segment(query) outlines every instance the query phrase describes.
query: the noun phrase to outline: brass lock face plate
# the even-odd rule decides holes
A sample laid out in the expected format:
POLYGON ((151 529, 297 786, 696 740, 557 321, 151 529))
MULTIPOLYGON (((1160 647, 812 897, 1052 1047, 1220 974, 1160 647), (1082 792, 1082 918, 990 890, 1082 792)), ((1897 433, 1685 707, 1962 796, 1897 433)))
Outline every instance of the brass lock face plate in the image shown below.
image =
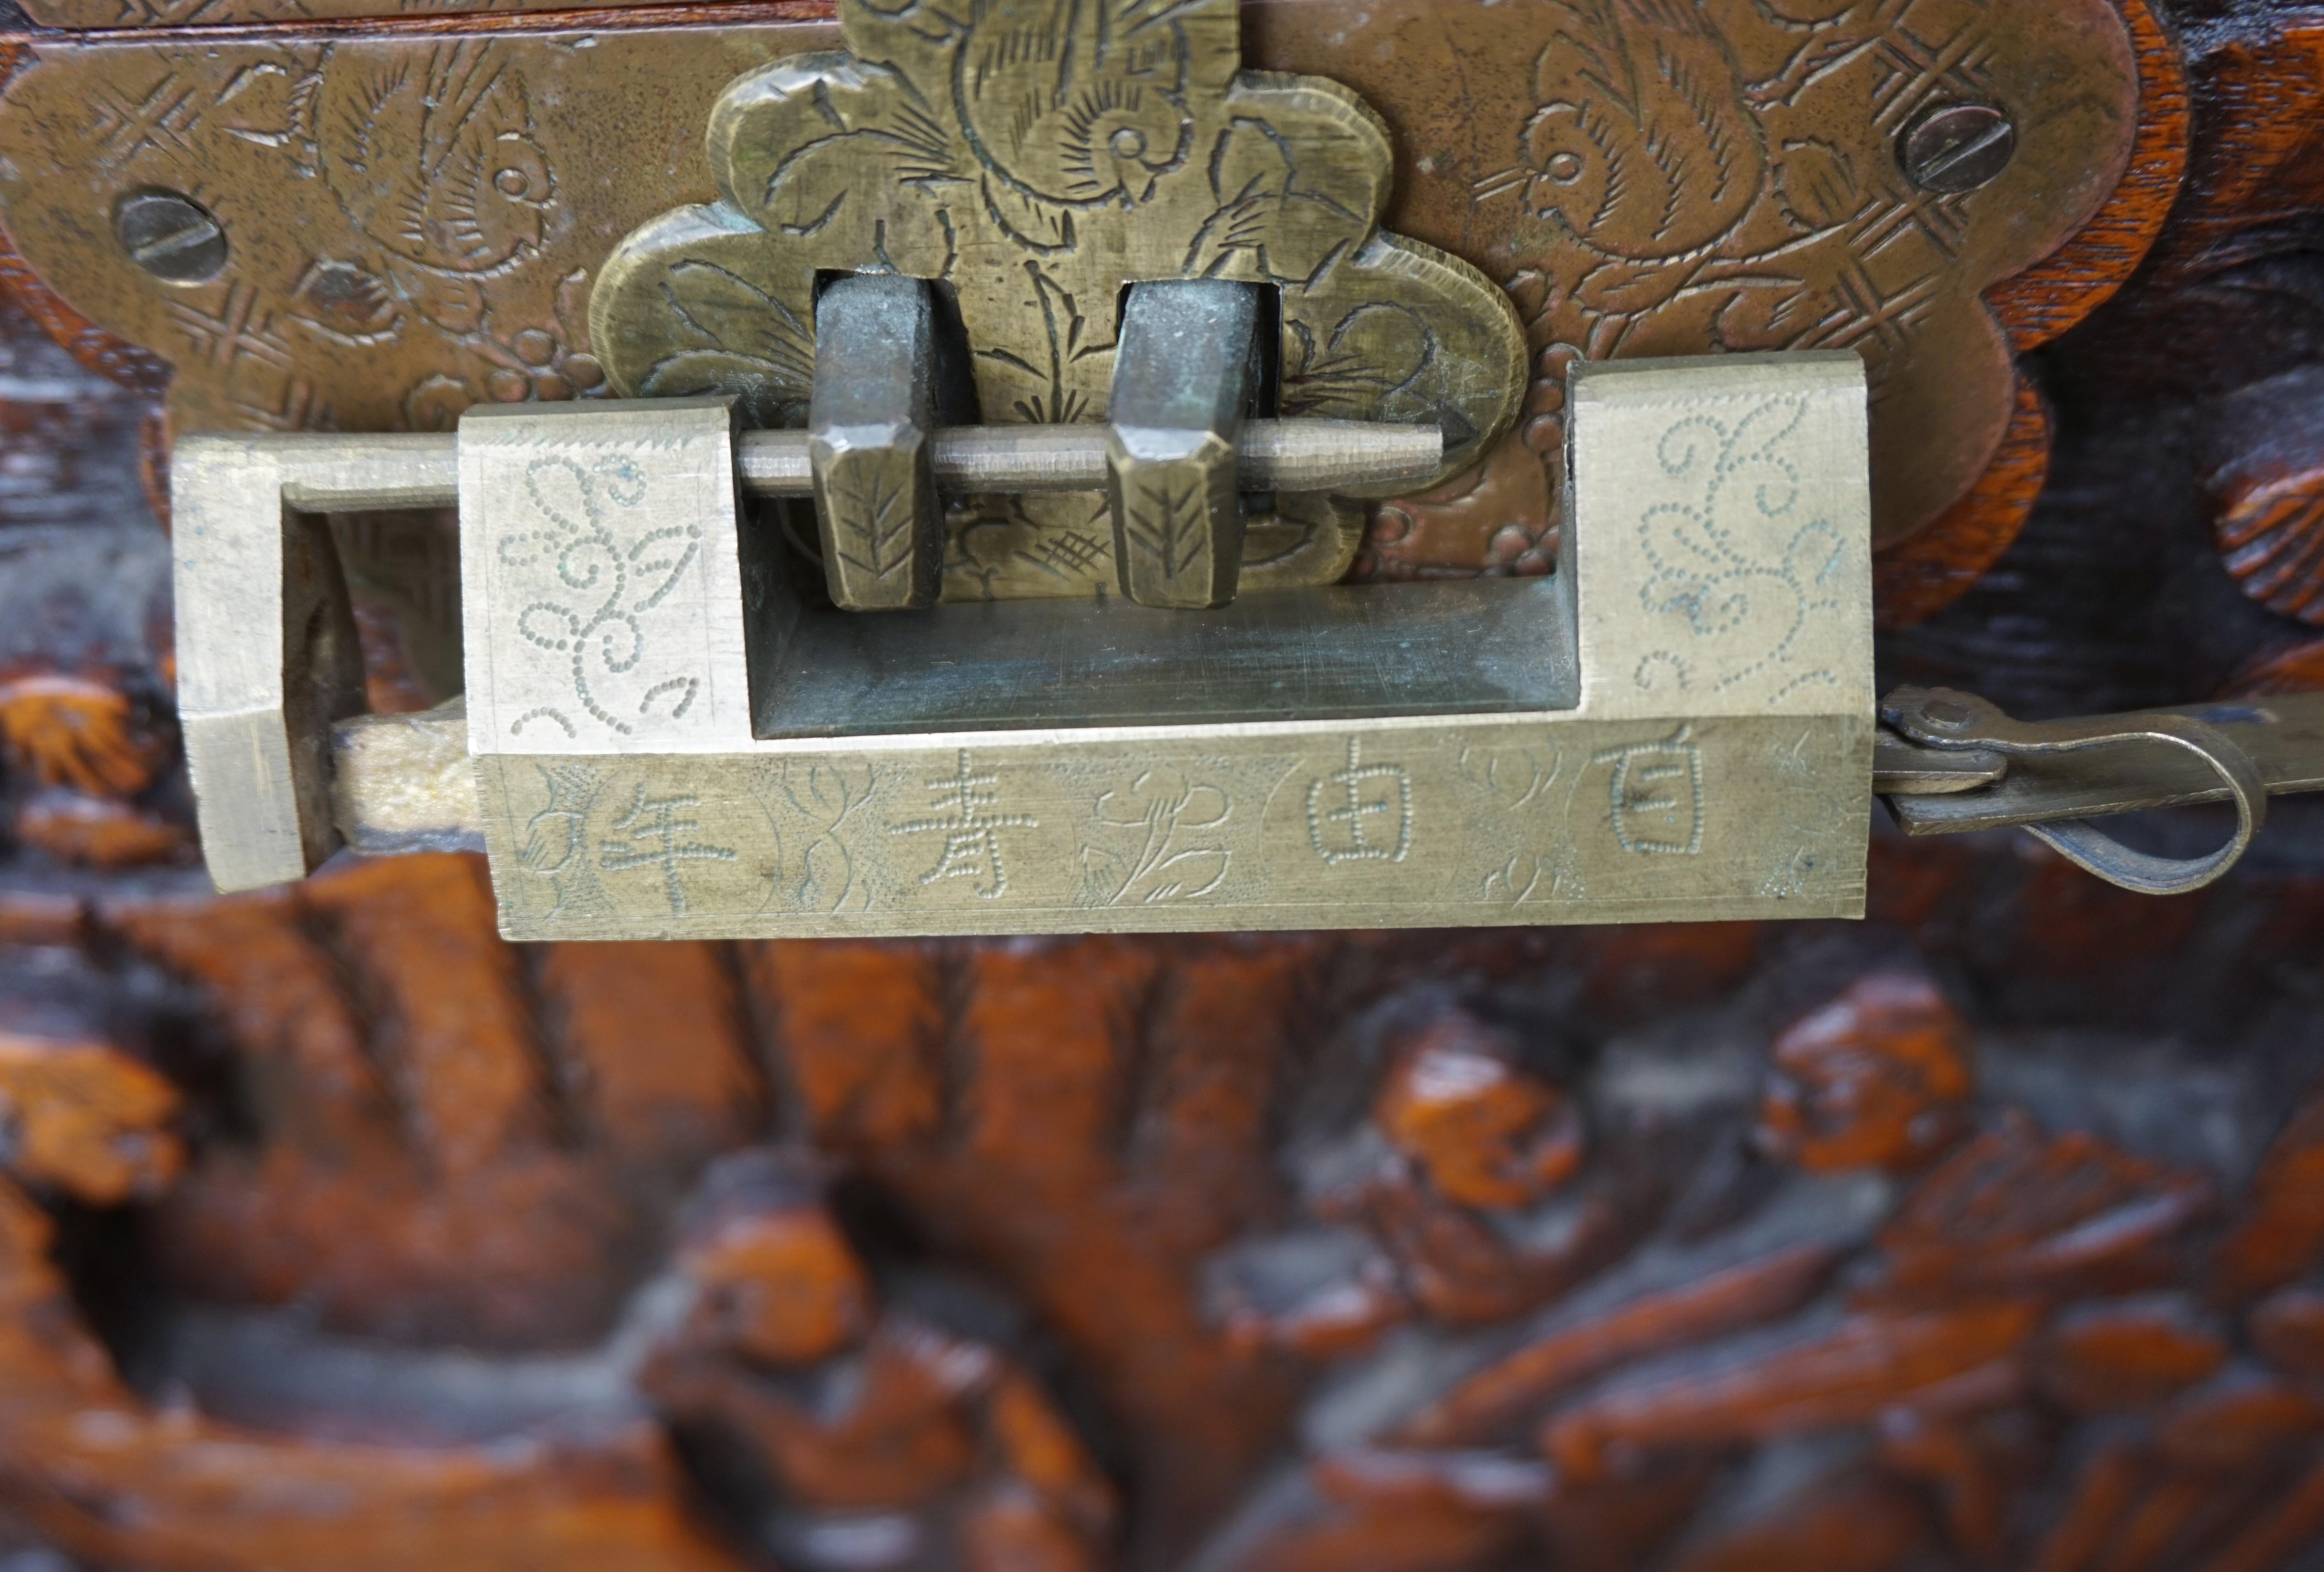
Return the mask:
MULTIPOLYGON (((1258 286, 1268 299, 1277 415, 1439 425, 1446 452, 1429 485, 1467 469, 1515 421, 1526 383, 1524 336, 1506 294, 1465 262, 1381 228, 1394 168, 1388 127, 1355 93, 1325 78, 1242 70, 1238 0, 1192 0, 1160 5, 999 0, 959 10, 840 0, 844 51, 794 56, 737 78, 712 107, 706 148, 721 199, 672 209, 627 236, 606 260, 590 299, 590 338, 616 390, 646 397, 724 393, 744 401, 752 425, 804 425, 816 358, 817 282, 836 273, 890 272, 936 283, 963 327, 981 421, 1066 424, 1104 419, 1116 366, 1123 290, 1143 282, 1199 280, 1258 286)), ((954 599, 1082 596, 1125 583, 1103 495, 1063 493, 955 499, 943 593, 954 599)), ((1363 536, 1364 508, 1351 497, 1289 495, 1252 500, 1240 545, 1241 585, 1253 589, 1333 583, 1345 575, 1363 536)))

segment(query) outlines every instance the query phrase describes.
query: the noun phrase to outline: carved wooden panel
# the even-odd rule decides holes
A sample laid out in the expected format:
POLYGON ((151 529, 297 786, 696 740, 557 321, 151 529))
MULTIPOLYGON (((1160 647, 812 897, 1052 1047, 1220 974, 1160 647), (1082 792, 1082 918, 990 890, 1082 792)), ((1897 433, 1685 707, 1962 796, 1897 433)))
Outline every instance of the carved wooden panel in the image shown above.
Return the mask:
POLYGON ((289 898, 114 899, 42 931, 21 900, 0 1079, 14 1114, 0 1438, 14 1503, 62 1544, 108 1564, 254 1566, 330 1551, 336 1564, 738 1566, 753 1545, 795 1566, 1099 1566, 1120 1551, 1210 1567, 1443 1567, 1577 1545, 1605 1565, 1892 1565, 1917 1551, 1966 1563, 2267 1565, 2324 1524, 2307 1471, 2324 1427, 2309 1276, 2324 1262, 2311 1000, 2324 905, 2313 881, 2233 889, 2195 906, 2134 902, 2061 867, 1882 843, 1887 922, 1875 930, 1721 928, 1425 940, 506 948, 472 860, 412 857, 326 875, 289 898))

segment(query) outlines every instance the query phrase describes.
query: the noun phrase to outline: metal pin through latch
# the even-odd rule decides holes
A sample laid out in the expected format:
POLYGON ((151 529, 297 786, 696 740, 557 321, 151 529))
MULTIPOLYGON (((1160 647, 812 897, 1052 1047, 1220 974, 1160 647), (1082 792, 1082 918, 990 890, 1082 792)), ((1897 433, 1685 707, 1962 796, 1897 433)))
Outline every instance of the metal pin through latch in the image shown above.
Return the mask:
MULTIPOLYGON (((856 274, 830 282, 816 299, 816 357, 806 451, 828 591, 836 606, 859 612, 927 606, 938 598, 944 547, 942 492, 1102 489, 1106 493, 1117 587, 1130 600, 1150 606, 1192 609, 1222 606, 1234 599, 1242 564, 1246 494, 1333 491, 1432 476, 1443 458, 1443 439, 1437 427, 1259 420, 1270 324, 1259 286, 1214 279, 1133 283, 1125 291, 1106 425, 991 427, 967 439, 948 430, 974 418, 965 347, 944 320, 934 285, 894 274, 856 274)), ((774 475, 764 432, 755 457, 748 438, 740 456, 745 484, 774 475)))

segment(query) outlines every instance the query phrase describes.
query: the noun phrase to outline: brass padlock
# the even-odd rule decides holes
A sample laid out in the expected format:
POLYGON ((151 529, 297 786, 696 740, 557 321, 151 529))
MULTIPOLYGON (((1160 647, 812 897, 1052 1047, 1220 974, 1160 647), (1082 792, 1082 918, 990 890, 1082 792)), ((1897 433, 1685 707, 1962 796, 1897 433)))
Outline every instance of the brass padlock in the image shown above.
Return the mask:
POLYGON ((599 268, 588 307, 592 345, 619 400, 471 410, 455 437, 188 437, 175 457, 181 708, 210 869, 224 889, 297 878, 334 851, 483 842, 512 937, 1065 931, 1854 914, 1860 907, 1873 745, 1864 371, 1848 353, 1584 368, 1574 378, 1564 570, 1554 578, 1342 588, 1370 497, 1421 489, 1467 468, 1518 414, 1528 353, 1508 298, 1467 264, 1379 228, 1394 163, 1387 128, 1351 91, 1326 79, 1242 70, 1231 5, 1128 14, 1001 0, 954 18, 845 0, 842 51, 774 60, 730 82, 708 117, 707 151, 722 198, 645 222, 599 268), (466 694, 458 707, 413 718, 359 717, 354 640, 327 532, 301 513, 458 503, 466 694))
MULTIPOLYGON (((212 872, 228 888, 299 877, 333 846, 332 804, 358 846, 435 845, 482 828, 508 935, 529 938, 1040 932, 1856 916, 1862 907, 1874 737, 1864 377, 1850 354, 1589 365, 1573 372, 1565 556, 1554 578, 1250 593, 1214 609, 1152 609, 1117 596, 962 604, 862 615, 833 606, 778 526, 747 519, 737 493, 811 488, 810 432, 736 432, 729 402, 693 398, 472 411, 455 438, 192 438, 178 454, 181 702, 212 872), (330 723, 353 690, 320 531, 295 511, 416 504, 458 496, 468 683, 463 712, 330 723)), ((1304 463, 1425 459, 1435 436, 1282 421, 1236 456, 1247 488, 1304 463)), ((934 432, 936 477, 1015 462, 1011 431, 934 432)), ((1105 431, 1047 432, 1055 485, 1105 472, 1105 431)))
POLYGON ((2244 713, 2022 726, 1967 695, 1892 695, 1884 732, 1873 705, 1864 369, 1845 352, 1576 366, 1568 388, 1562 558, 1554 578, 1342 588, 1368 498, 1425 488, 1465 468, 1511 425, 1526 389, 1526 346, 1508 298, 1467 264, 1378 228, 1393 167, 1387 128, 1342 86, 1241 68, 1231 5, 1124 13, 1001 0, 957 15, 842 3, 843 51, 781 59, 733 80, 709 114, 706 153, 722 197, 646 221, 605 258, 587 302, 591 343, 618 400, 470 411, 455 437, 189 437, 175 458, 181 707, 210 867, 222 889, 296 879, 335 850, 483 845, 512 938, 1061 931, 1838 916, 1860 913, 1871 797, 1884 795, 1911 834, 2022 822, 2102 877, 2162 892, 2217 879, 2253 841, 2271 793, 2324 784, 2324 720, 2297 701, 2244 713), (319 512, 459 504, 466 698, 424 717, 365 717, 346 599, 319 512), (2177 862, 2127 851, 2073 815, 2209 797, 2236 804, 2236 831, 2212 856, 2177 862))

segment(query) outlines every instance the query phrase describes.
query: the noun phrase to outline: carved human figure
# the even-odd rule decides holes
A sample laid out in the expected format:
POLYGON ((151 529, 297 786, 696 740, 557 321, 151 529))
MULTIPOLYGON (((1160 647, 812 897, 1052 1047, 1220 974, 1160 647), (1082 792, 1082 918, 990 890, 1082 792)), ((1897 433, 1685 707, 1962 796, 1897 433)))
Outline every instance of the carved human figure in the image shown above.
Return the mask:
POLYGON ((1757 1132, 1757 1144, 1768 1155, 1818 1174, 1866 1167, 1909 1170, 1939 1151, 1958 1133, 1973 1084, 1967 1054, 1966 1024, 1931 982, 1919 973, 1880 972, 1861 978, 1831 1001, 1791 1023, 1775 1040, 1757 1132))
MULTIPOLYGON (((256 1133, 274 1139, 286 1107, 337 1115, 318 1124, 345 1177, 302 1167, 278 1148, 271 1176, 234 1173, 202 1106, 210 1088, 173 1085, 163 985, 150 974, 102 967, 65 948, 0 954, 0 1466, 6 1508, 84 1566, 215 1567, 219 1572, 327 1566, 347 1572, 520 1564, 605 1572, 738 1572, 741 1562, 688 1517, 678 1464, 660 1429, 618 1392, 618 1362, 586 1354, 544 1362, 495 1358, 493 1333, 571 1334, 571 1318, 540 1318, 525 1281, 544 1270, 540 1248, 503 1231, 472 1253, 445 1213, 535 1221, 561 1203, 538 1179, 508 1190, 475 1170, 482 1153, 439 1139, 430 1155, 450 1206, 431 1211, 362 1135, 360 1089, 334 1081, 355 1040, 332 1032, 334 978, 303 967, 292 914, 210 904, 202 915, 165 912, 134 933, 208 974, 226 1013, 256 1133), (197 1358, 173 1366, 165 1403, 132 1386, 88 1322, 68 1271, 73 1221, 128 1203, 199 1237, 213 1271, 191 1314, 169 1292, 140 1288, 171 1350, 264 1345, 266 1368, 197 1358), (448 1386, 439 1353, 393 1336, 432 1318, 414 1312, 413 1292, 456 1314, 494 1299, 521 1327, 468 1313, 471 1340, 448 1386), (346 1204, 359 1186, 383 1208, 400 1207, 471 1288, 449 1303, 383 1216, 346 1204), (328 1215, 344 1249, 370 1249, 393 1266, 352 1274, 266 1190, 271 1183, 328 1215), (304 1310, 286 1322, 251 1308, 294 1259, 304 1310), (567 1406, 556 1438, 528 1433, 546 1373, 567 1406), (353 1320, 381 1336, 339 1339, 327 1329, 353 1320), (204 1231, 198 1215, 221 1205, 235 1221, 204 1231), (407 1428, 351 1437, 383 1417, 407 1428), (364 1398, 395 1392, 390 1417, 364 1398), (420 1280, 401 1295, 388 1286, 397 1273, 420 1280), (250 979, 271 978, 272 1008, 250 979)), ((430 980, 472 995, 434 1019, 404 1017, 415 1095, 447 1075, 426 1050, 454 1036, 466 1058, 456 1101, 484 1115, 497 1041, 473 969, 462 965, 460 907, 423 868, 404 883, 430 980)), ((603 1104, 613 1124, 687 1146, 711 1132, 671 1100, 622 1101, 603 1104)), ((586 1317, 585 1266, 549 1241, 546 1262, 586 1317)), ((356 943, 336 958, 352 973, 381 953, 356 943)), ((706 1055, 689 1043, 669 1058, 696 1063, 706 1055)), ((546 1039, 562 1050, 578 1035, 558 1030, 546 1039)))
POLYGON ((1583 1174, 1590 1140, 1580 1102, 1527 1063, 1513 1035, 1460 1008, 1447 1008, 1385 1044, 1386 1071, 1363 1120, 1310 1157, 1303 1177, 1313 1222, 1305 1228, 1250 1242, 1222 1257, 1210 1276, 1213 1304, 1237 1342, 1319 1357, 1361 1349, 1389 1325, 1420 1317, 1454 1326, 1503 1319, 1545 1301, 1613 1256, 1645 1225, 1647 1199, 1601 1173, 1583 1174))
MULTIPOLYGON (((1749 1133, 1734 1160, 1698 1138, 1688 1192, 1651 1235, 1622 1242, 1611 1261, 1525 1308, 1480 1326, 1438 1316, 1336 1365, 1301 1419, 1304 1451, 1261 1484, 1198 1563, 1205 1571, 1443 1572, 1545 1549, 1561 1564, 1612 1572, 1654 1562, 1700 1572, 1772 1566, 1813 1569, 1896 1565, 1920 1550, 1988 1565, 2009 1554, 2027 1491, 2051 1488, 2078 1501, 2039 1565, 2070 1567, 2072 1533, 2133 1549, 2143 1532, 2205 1544, 2233 1501, 2292 1490, 2301 1448, 2324 1416, 2282 1379, 2236 1364, 2214 1313, 2160 1289, 2187 1277, 2186 1243, 2214 1197, 2207 1175, 2128 1150, 2066 1117, 2053 1129, 2019 1108, 1977 1127, 1973 1041, 1960 1013, 1921 970, 1879 965, 1773 1032, 1766 1058, 1720 1070, 1716 1053, 1640 1044, 1603 1049, 1582 1086, 1601 1130, 1655 1105, 1692 1130, 1749 1133), (2106 1412, 2124 1440, 2089 1456, 2052 1450, 2060 1422, 2106 1412), (2151 1509, 2115 1488, 2161 1491, 2151 1509), (1697 1189, 1724 1197, 1710 1215, 1697 1211, 1697 1189)), ((1577 1180, 1605 1161, 1562 1141, 1548 1089, 1517 1097, 1488 1030, 1457 1014, 1392 1039, 1388 1072, 1368 1120, 1412 1194, 1487 1207, 1577 1180)), ((1690 1164, 1666 1152, 1656 1160, 1674 1189, 1690 1164)), ((2298 1501, 2270 1521, 2280 1539, 2298 1501)))
MULTIPOLYGON (((1671 1125, 1650 1118, 1640 1130, 1621 1112, 1593 1132, 1585 1092, 1512 1031, 1441 999, 1383 1037, 1378 1086, 1358 1124, 1308 1156, 1302 1177, 1313 1221, 1305 1228, 1247 1242, 1215 1260, 1209 1283, 1214 1309, 1240 1345, 1334 1362, 1318 1401, 1354 1392, 1350 1413, 1378 1407, 1365 1393, 1406 1392, 1430 1356, 1534 1313, 1627 1253, 1653 1225, 1676 1186, 1671 1125)), ((1522 1545, 1550 1490, 1550 1472, 1531 1455, 1413 1445, 1381 1424, 1311 1416, 1305 1425, 1314 1448, 1264 1480, 1195 1562, 1205 1572, 1421 1572, 1484 1564, 1522 1545)))
POLYGON ((965 1572, 1089 1572, 1103 1565, 1115 1516, 1114 1493, 1074 1432, 1026 1372, 999 1348, 908 1310, 881 1308, 872 1275, 827 1207, 823 1170, 806 1153, 772 1148, 737 1155, 714 1168, 685 1227, 678 1261, 696 1296, 685 1327, 644 1367, 641 1384, 669 1420, 708 1458, 713 1477, 731 1472, 780 1503, 755 1528, 785 1566, 808 1569, 961 1568, 965 1572))
MULTIPOLYGON (((2182 1241, 2214 1200, 2207 1176, 2143 1158, 2087 1131, 2050 1132, 2018 1108, 1976 1133, 1967 1116, 1975 1088, 1966 1023, 1933 984, 1917 971, 1874 971, 1789 1025, 1775 1040, 1755 1137, 1761 1151, 1832 1183, 1848 1175, 1918 1172, 1909 1188, 1886 1203, 1869 1250, 1855 1255, 1846 1299, 1803 1300, 1755 1345, 1704 1347, 1634 1368, 1550 1410, 1536 1436, 1561 1482, 1552 1512, 1624 1489, 1688 1454, 1750 1442, 1828 1462, 1786 1508, 1803 1524, 1863 1505, 1863 1493, 1909 1482, 1916 1505, 1886 1530, 1901 1554, 1938 1540, 1980 1562, 2005 1553, 2016 1496, 2043 1475, 2057 1408, 2087 1413, 2091 1392, 2111 1393, 2104 1406, 2147 1407, 2188 1392, 2218 1368, 2180 1312, 2161 1305, 2086 1327, 2057 1308, 2099 1296, 2154 1289, 2183 1276, 2182 1241)), ((1701 1551, 1706 1568, 1749 1545, 1794 1565, 1821 1565, 1764 1519, 1701 1551)), ((2135 1452, 2144 1476, 2188 1482, 2154 1464, 2151 1447, 2135 1452)))

